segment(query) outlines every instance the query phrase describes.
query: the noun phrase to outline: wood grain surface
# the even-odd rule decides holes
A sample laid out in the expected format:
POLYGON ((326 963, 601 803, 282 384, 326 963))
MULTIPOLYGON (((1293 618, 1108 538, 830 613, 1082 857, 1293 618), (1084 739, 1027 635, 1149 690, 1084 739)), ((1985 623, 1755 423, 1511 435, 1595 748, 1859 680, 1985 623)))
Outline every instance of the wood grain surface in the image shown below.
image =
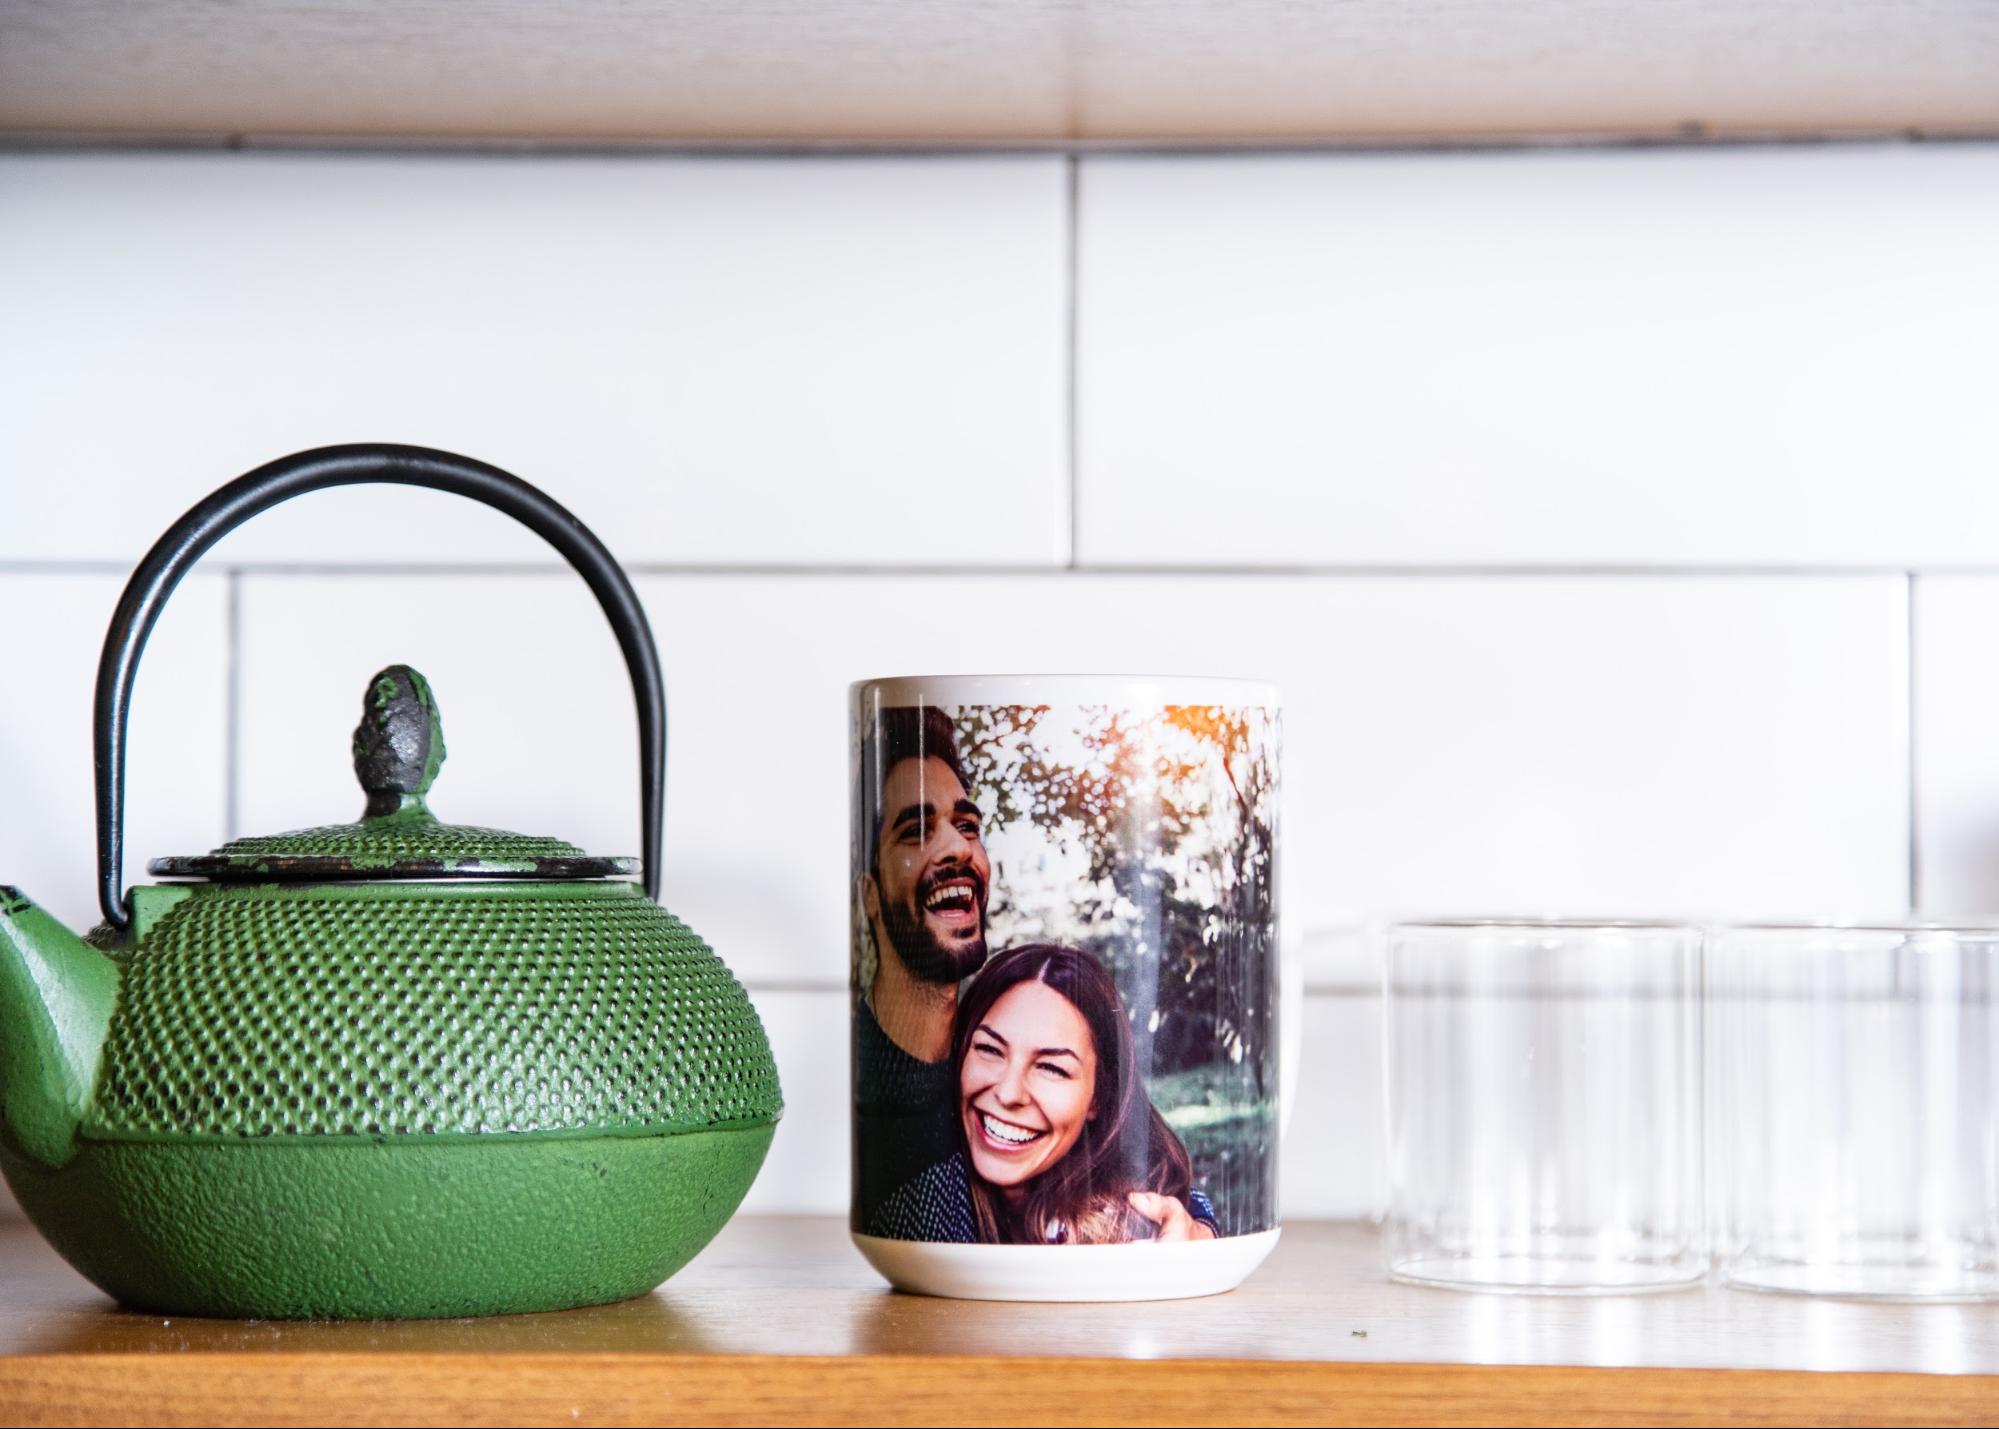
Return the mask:
POLYGON ((1380 1274, 1372 1231, 1352 1225, 1292 1225, 1269 1265, 1243 1289, 1214 1299, 1146 1305, 1004 1305, 921 1299, 888 1292, 852 1251, 835 1220, 742 1218, 661 1292, 633 1302, 562 1314, 435 1322, 290 1324, 155 1317, 118 1310, 60 1263, 25 1226, 0 1228, 0 1420, 30 1424, 720 1424, 1503 1423, 1999 1424, 1999 1306, 1886 1306, 1748 1295, 1713 1286, 1645 1296, 1555 1300, 1460 1294, 1388 1284, 1380 1274))
POLYGON ((1254 141, 1591 133, 1673 138, 1699 134, 1989 132, 1999 120, 1999 28, 1979 0, 1890 5, 1874 0, 1626 0, 1465 2, 1461 0, 1102 0, 978 5, 961 0, 764 0, 756 5, 653 0, 571 0, 559 6, 481 0, 425 5, 323 0, 0 0, 0 132, 85 135, 508 138, 583 142, 904 143, 1084 140, 1254 141))

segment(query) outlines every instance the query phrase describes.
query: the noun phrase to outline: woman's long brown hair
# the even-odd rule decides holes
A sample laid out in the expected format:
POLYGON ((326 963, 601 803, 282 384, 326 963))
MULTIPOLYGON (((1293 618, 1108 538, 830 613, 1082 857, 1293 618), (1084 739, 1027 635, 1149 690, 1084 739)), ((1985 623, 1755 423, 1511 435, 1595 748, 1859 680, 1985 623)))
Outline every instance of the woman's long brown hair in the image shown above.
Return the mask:
POLYGON ((974 1034, 998 999, 1014 986, 1037 980, 1064 996, 1081 1014, 1095 1043, 1096 1079, 1089 1119, 1075 1144, 1056 1164, 1032 1178, 1019 1200, 1011 1200, 971 1171, 969 1148, 965 1153, 974 1216, 981 1241, 1104 1243, 1148 1238, 1157 1228, 1131 1208, 1126 1196, 1133 1191, 1157 1192, 1186 1202, 1191 1185, 1191 1164, 1184 1146, 1145 1094, 1127 1019, 1113 982, 1097 961, 1079 949, 1053 944, 1026 944, 996 956, 961 995, 954 1024, 952 1067, 962 1071, 974 1034))

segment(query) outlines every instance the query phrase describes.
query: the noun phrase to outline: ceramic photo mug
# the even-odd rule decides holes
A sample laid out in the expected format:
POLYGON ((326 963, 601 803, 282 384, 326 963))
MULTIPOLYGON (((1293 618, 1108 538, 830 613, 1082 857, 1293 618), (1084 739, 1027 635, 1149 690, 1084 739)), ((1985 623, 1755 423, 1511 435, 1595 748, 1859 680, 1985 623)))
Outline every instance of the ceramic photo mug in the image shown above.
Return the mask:
POLYGON ((869 1262, 901 1289, 974 1298, 1057 1300, 1165 1298, 1213 1293, 1238 1285, 1274 1246, 1281 1070, 1277 886, 1279 709, 1271 687, 1240 681, 1109 676, 946 676, 867 681, 852 687, 852 945, 853 1235, 869 1262))

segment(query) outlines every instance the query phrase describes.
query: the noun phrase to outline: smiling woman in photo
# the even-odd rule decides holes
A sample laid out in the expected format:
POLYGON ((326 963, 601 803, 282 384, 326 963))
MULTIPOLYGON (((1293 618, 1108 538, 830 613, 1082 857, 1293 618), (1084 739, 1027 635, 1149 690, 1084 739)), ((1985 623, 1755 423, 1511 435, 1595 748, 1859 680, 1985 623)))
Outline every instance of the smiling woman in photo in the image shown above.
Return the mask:
POLYGON ((1096 961, 1076 948, 1033 943, 998 954, 962 993, 954 1018, 951 1064, 957 1070, 957 1151, 891 1196, 875 1233, 913 1239, 1039 1244, 1077 1244, 1208 1239, 1218 1233, 1214 1209, 1192 1186, 1189 1155, 1145 1094, 1126 1017, 1111 979, 1096 961))

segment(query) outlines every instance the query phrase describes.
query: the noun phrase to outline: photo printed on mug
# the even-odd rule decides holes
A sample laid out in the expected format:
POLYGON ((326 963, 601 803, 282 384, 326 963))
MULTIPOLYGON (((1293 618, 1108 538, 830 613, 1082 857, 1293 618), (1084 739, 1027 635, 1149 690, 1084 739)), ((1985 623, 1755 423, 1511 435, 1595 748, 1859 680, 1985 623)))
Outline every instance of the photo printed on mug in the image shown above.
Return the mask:
POLYGON ((1191 1242, 1267 1231, 1276 1225, 1278 958, 1276 902, 1279 713, 1269 688, 1244 682, 1081 676, 872 681, 853 687, 853 1231, 904 1241, 1031 1245, 1191 1242))

